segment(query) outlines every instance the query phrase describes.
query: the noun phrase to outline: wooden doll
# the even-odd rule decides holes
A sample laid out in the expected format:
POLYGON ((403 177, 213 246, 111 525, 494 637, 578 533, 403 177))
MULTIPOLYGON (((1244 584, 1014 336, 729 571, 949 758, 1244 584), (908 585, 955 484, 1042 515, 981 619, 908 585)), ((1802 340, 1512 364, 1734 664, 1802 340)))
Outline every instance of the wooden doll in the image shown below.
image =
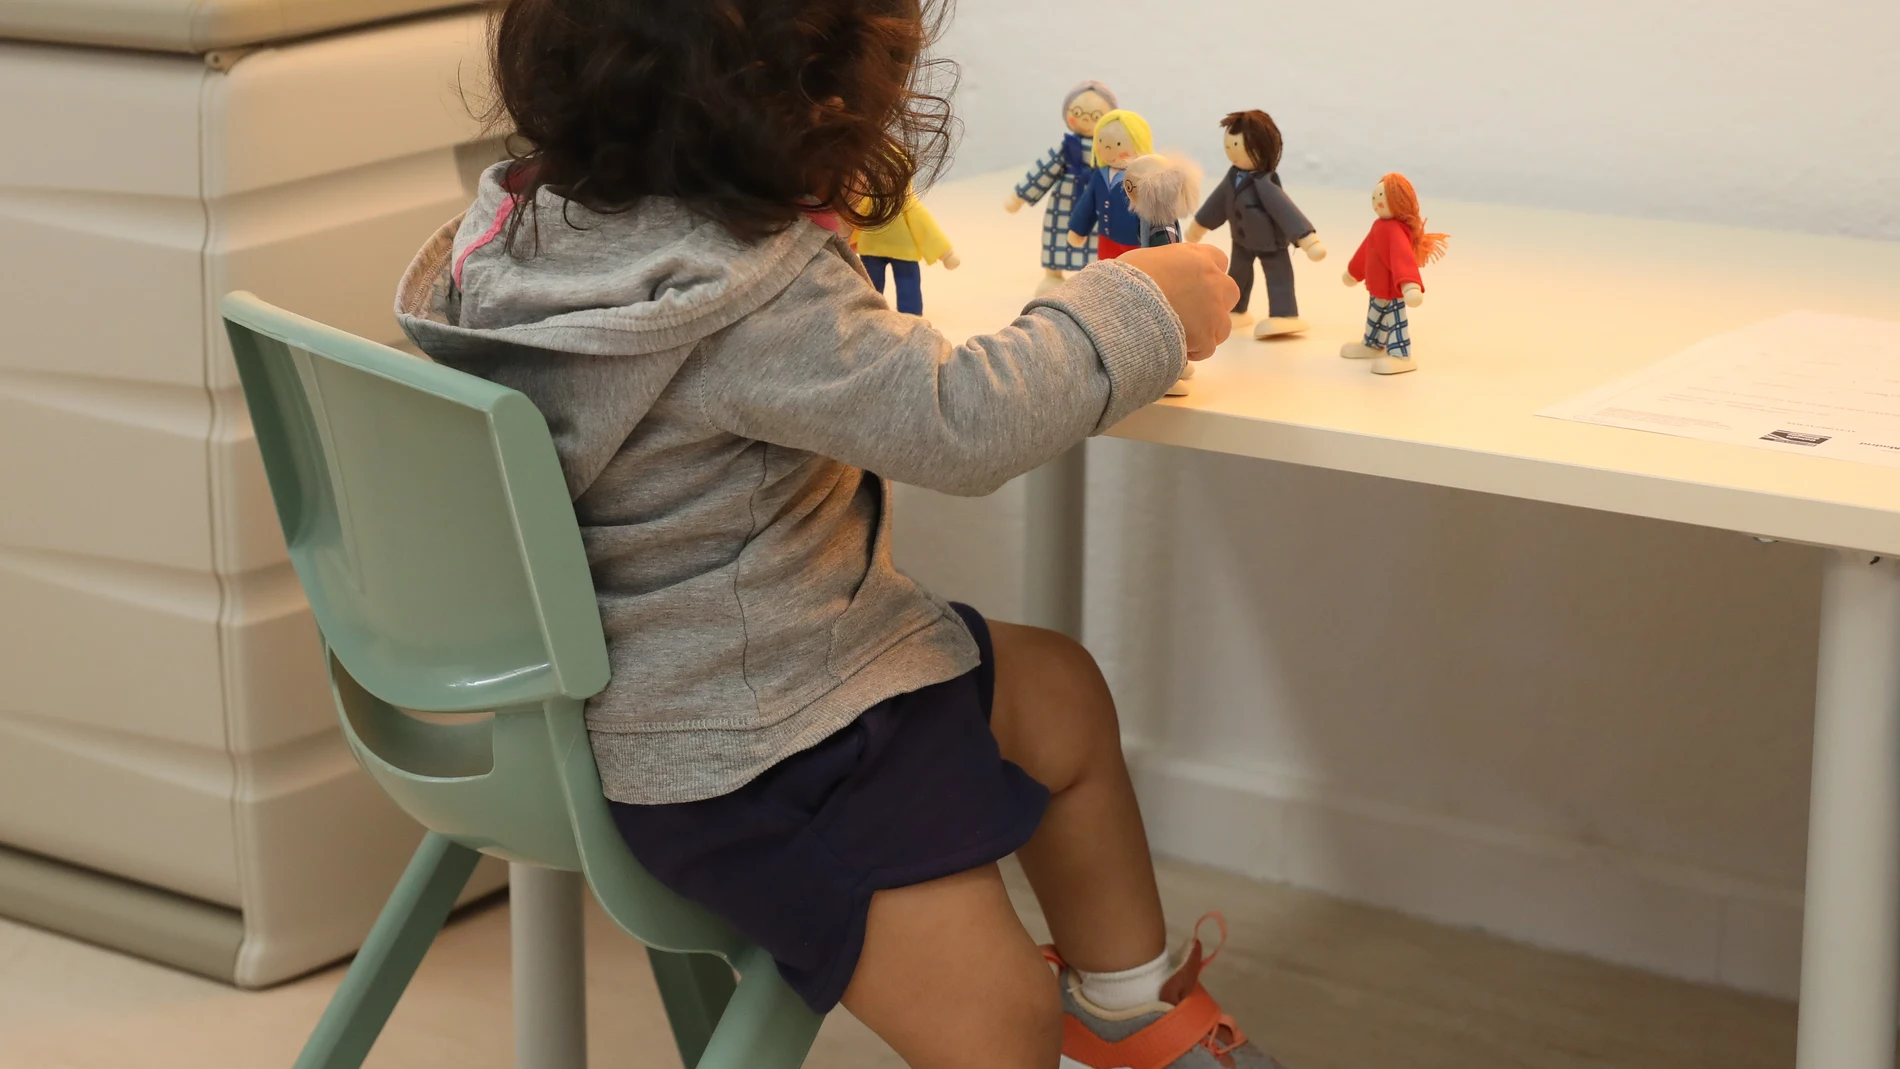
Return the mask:
POLYGON ((911 191, 902 214, 889 225, 855 234, 852 242, 878 292, 885 293, 887 269, 895 281, 897 310, 921 317, 924 309, 921 284, 921 264, 942 263, 947 270, 954 270, 961 264, 949 240, 931 214, 911 191))
POLYGON ((1432 263, 1443 255, 1448 235, 1426 231, 1417 195, 1411 183, 1402 174, 1390 173, 1374 187, 1371 203, 1377 219, 1350 263, 1342 281, 1350 288, 1364 283, 1371 297, 1363 342, 1342 346, 1341 356, 1348 359, 1369 359, 1374 374, 1393 375, 1414 371, 1406 308, 1419 306, 1425 297, 1420 266, 1432 263))
MULTIPOLYGON (((1132 160, 1125 170, 1122 186, 1132 211, 1140 223, 1140 247, 1156 247, 1180 243, 1183 239, 1180 220, 1193 211, 1200 198, 1201 169, 1189 160, 1151 154, 1132 160)), ((1194 365, 1190 362, 1184 369, 1181 379, 1167 391, 1167 396, 1185 396, 1188 392, 1187 380, 1193 377, 1194 365)))
POLYGON ((1221 122, 1226 131, 1225 152, 1232 166, 1197 214, 1188 239, 1197 242, 1208 232, 1229 225, 1232 244, 1230 270, 1242 293, 1233 313, 1237 328, 1253 322, 1249 309, 1254 283, 1254 265, 1257 260, 1266 279, 1270 315, 1255 328, 1255 339, 1297 334, 1308 329, 1308 324, 1300 318, 1290 246, 1298 247, 1314 262, 1328 254, 1310 222, 1282 189, 1277 170, 1284 150, 1282 135, 1271 117, 1261 110, 1230 113, 1221 122))
POLYGON ((1153 152, 1153 137, 1147 122, 1135 112, 1116 110, 1102 116, 1094 141, 1092 159, 1096 167, 1081 190, 1071 216, 1068 241, 1073 248, 1083 248, 1098 230, 1098 259, 1111 260, 1140 245, 1142 226, 1130 207, 1122 184, 1126 167, 1137 158, 1153 152))
POLYGON ((1119 106, 1115 93, 1101 82, 1085 81, 1070 91, 1063 101, 1063 116, 1069 132, 1032 167, 1007 200, 1006 209, 1012 214, 1049 196, 1043 227, 1041 263, 1045 273, 1037 293, 1047 293, 1063 282, 1066 272, 1080 271, 1096 259, 1096 244, 1092 241, 1077 249, 1067 241, 1070 218, 1078 192, 1092 171, 1093 138, 1101 118, 1119 106))

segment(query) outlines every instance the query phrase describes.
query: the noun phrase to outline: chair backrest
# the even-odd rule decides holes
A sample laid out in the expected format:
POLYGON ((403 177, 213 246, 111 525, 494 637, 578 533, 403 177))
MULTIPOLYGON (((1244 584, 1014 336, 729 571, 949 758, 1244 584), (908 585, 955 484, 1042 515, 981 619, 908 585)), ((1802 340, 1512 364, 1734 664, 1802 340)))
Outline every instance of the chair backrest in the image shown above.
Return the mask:
POLYGON ((433 712, 481 712, 591 696, 607 685, 609 666, 594 593, 568 491, 544 419, 528 398, 511 390, 277 309, 247 293, 227 296, 222 309, 290 555, 326 642, 346 671, 372 695, 399 708, 433 712))
POLYGON ((513 391, 293 315, 240 292, 226 297, 222 307, 274 500, 293 562, 331 655, 330 672, 347 742, 379 785, 423 825, 462 844, 510 860, 584 871, 598 901, 621 927, 654 948, 712 953, 736 962, 746 946, 720 919, 663 887, 632 858, 612 823, 584 726, 582 702, 606 686, 610 666, 580 532, 544 418, 528 399, 513 391), (412 712, 496 715, 418 718, 412 712))

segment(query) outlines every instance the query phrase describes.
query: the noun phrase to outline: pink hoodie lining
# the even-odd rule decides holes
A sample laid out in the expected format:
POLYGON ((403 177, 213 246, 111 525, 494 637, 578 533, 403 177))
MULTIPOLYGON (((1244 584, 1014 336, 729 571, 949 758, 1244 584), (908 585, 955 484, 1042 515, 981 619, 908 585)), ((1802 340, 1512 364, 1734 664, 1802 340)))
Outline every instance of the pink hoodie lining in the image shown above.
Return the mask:
POLYGON ((512 195, 502 201, 496 217, 489 228, 457 257, 453 272, 454 282, 458 287, 462 285, 463 272, 466 261, 471 254, 493 241, 503 228, 515 209, 518 199, 512 195))

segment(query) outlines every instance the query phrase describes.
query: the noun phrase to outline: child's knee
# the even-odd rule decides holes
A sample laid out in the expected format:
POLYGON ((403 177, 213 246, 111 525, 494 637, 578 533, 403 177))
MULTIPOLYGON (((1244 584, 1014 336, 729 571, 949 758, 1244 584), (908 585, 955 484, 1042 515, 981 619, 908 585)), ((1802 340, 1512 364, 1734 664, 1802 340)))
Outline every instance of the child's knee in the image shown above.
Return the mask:
POLYGON ((1056 631, 1026 626, 997 624, 992 627, 998 650, 999 667, 1041 685, 1071 691, 1078 697, 1108 698, 1106 682, 1094 657, 1082 644, 1056 631))
POLYGON ((999 625, 993 632, 997 653, 997 692, 992 724, 1006 756, 1055 791, 1089 777, 1098 766, 1120 761, 1120 727, 1111 694, 1093 657, 1078 643, 1058 633, 1040 629, 999 625))
POLYGON ((1103 673, 1093 656, 1081 643, 1057 632, 1045 631, 1042 639, 1044 654, 1039 671, 1054 691, 1053 697, 1089 720, 1088 725, 1119 738, 1119 724, 1114 702, 1103 673))

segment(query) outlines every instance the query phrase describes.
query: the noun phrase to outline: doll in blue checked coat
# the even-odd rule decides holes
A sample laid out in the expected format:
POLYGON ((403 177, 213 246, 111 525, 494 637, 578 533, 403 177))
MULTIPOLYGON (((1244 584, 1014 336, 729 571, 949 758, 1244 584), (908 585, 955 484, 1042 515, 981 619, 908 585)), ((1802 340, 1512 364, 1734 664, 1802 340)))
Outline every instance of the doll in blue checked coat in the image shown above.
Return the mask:
POLYGON ((1073 88, 1064 99, 1063 112, 1068 131, 1061 143, 1047 152, 1030 170, 1009 197, 1005 207, 1012 215, 1052 194, 1043 222, 1041 264, 1046 274, 1038 287, 1038 294, 1049 292, 1064 281, 1066 272, 1079 271, 1095 261, 1098 245, 1092 237, 1084 247, 1072 247, 1068 240, 1070 217, 1080 187, 1087 183, 1092 172, 1092 140, 1101 117, 1119 107, 1115 93, 1100 82, 1086 81, 1073 88))

